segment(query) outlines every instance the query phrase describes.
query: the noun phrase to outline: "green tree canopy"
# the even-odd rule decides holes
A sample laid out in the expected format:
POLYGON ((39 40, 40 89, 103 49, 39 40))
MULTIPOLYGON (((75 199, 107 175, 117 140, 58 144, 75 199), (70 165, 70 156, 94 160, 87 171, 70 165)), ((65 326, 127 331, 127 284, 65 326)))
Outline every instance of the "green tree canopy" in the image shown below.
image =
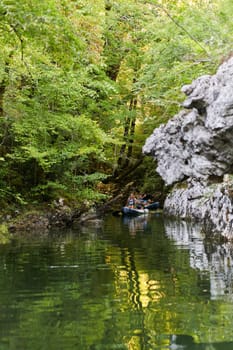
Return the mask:
MULTIPOLYGON (((0 162, 0 196, 3 201, 15 201, 50 200, 60 195, 95 200, 101 197, 96 190, 97 182, 112 174, 117 178, 142 162, 141 147, 154 128, 174 115, 180 108, 179 104, 183 97, 180 91, 182 85, 190 82, 199 75, 213 72, 219 63, 231 50, 232 23, 230 14, 233 6, 230 0, 198 1, 172 0, 131 0, 126 2, 122 0, 89 0, 85 1, 55 0, 32 2, 28 0, 0 0, 0 121, 1 125, 0 162)), ((149 166, 144 162, 140 175, 149 173, 144 169, 149 166)), ((141 175, 141 182, 145 182, 145 178, 141 175)))

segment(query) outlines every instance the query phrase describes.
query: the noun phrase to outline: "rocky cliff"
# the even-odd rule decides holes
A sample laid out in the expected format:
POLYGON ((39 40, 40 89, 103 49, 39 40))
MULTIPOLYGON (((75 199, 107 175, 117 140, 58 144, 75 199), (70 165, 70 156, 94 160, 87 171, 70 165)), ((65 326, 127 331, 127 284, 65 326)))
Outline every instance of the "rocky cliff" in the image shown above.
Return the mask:
POLYGON ((187 97, 183 104, 184 109, 167 123, 154 130, 153 134, 147 139, 143 149, 144 153, 153 157, 157 162, 157 170, 167 184, 175 184, 174 188, 165 201, 164 209, 167 214, 187 218, 194 218, 200 220, 215 232, 219 232, 229 238, 233 238, 233 174, 233 128, 233 57, 220 66, 216 74, 212 76, 206 75, 197 79, 190 84, 181 88, 187 97))

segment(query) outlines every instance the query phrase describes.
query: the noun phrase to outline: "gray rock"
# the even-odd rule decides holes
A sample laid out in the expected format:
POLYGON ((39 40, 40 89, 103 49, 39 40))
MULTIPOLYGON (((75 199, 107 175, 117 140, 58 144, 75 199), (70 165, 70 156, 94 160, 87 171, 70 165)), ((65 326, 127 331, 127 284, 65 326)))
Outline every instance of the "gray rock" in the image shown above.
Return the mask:
POLYGON ((220 232, 229 238, 233 238, 233 211, 231 193, 233 186, 225 181, 221 184, 211 182, 212 177, 223 177, 226 173, 233 173, 233 57, 220 66, 216 74, 212 76, 206 75, 199 78, 182 88, 187 97, 182 106, 186 108, 167 123, 154 130, 153 134, 147 139, 143 149, 143 153, 152 156, 157 162, 157 171, 168 185, 187 180, 183 188, 175 187, 166 200, 164 207, 167 214, 185 218, 189 217, 201 220, 212 227, 216 232, 220 232))

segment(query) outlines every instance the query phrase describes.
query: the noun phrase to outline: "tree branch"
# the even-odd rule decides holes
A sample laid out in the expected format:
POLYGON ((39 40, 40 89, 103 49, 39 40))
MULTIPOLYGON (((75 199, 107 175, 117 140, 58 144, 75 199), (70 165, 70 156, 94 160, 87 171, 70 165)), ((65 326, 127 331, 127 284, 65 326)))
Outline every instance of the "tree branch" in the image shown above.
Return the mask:
POLYGON ((23 44, 24 46, 24 42, 22 38, 19 34, 15 26, 11 24, 8 25, 12 28, 12 29, 15 34, 19 40, 20 41, 21 57, 22 62, 24 62, 24 52, 23 48, 24 50, 23 44))
POLYGON ((146 2, 148 3, 154 7, 159 8, 170 18, 172 22, 184 32, 186 33, 188 37, 198 45, 208 56, 209 57, 211 57, 210 53, 207 50, 190 32, 175 19, 167 10, 161 5, 154 4, 150 2, 146 2))

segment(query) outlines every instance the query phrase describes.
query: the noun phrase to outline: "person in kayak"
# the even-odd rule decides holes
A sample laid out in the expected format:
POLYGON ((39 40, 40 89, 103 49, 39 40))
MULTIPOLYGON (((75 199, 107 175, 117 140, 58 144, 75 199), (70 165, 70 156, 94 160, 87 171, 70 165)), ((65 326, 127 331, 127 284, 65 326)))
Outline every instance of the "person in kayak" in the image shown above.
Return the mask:
POLYGON ((131 193, 127 200, 127 202, 126 206, 130 208, 135 208, 136 206, 137 199, 136 198, 134 194, 135 193, 131 193))

